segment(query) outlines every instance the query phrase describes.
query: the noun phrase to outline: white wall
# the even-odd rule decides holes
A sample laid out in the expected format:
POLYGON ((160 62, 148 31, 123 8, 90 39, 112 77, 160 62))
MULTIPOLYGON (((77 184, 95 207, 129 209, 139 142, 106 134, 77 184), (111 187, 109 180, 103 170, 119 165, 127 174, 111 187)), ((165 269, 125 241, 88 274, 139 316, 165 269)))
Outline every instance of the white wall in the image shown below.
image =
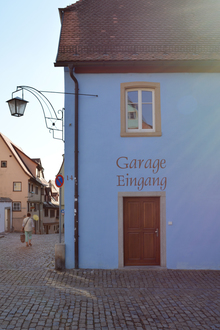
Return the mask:
POLYGON ((9 230, 11 229, 12 219, 12 206, 11 202, 0 202, 0 232, 4 232, 6 230, 5 225, 5 209, 8 208, 10 209, 10 226, 9 230))

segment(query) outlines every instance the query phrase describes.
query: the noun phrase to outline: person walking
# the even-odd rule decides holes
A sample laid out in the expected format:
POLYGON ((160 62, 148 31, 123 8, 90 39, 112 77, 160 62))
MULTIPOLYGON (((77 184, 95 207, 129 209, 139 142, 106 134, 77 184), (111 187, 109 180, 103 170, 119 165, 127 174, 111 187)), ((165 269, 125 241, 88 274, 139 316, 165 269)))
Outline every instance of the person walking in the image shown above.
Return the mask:
POLYGON ((25 237, 26 247, 31 246, 32 246, 31 240, 32 238, 32 230, 34 233, 34 222, 32 218, 31 219, 31 214, 29 213, 27 213, 27 217, 23 219, 22 227, 22 231, 25 232, 25 237))

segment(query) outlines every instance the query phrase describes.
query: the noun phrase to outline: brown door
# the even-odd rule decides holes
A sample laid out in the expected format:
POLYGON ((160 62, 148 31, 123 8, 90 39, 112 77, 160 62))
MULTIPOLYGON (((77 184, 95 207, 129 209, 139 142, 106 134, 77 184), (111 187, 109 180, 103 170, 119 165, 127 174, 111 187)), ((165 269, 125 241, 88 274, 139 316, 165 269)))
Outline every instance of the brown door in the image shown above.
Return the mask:
POLYGON ((124 212, 124 266, 155 265, 160 265, 160 201, 159 197, 126 197, 123 202, 124 212))

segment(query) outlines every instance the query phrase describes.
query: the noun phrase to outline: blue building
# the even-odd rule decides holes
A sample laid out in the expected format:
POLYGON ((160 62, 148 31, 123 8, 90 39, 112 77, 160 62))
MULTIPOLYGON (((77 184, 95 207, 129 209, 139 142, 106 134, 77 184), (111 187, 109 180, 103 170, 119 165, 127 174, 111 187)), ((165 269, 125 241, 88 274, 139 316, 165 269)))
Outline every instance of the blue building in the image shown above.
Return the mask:
POLYGON ((65 92, 77 95, 66 94, 65 103, 65 235, 67 268, 101 268, 110 269, 131 266, 155 266, 176 269, 220 269, 220 183, 219 176, 220 154, 220 6, 219 0, 188 0, 184 1, 168 0, 82 0, 59 11, 62 24, 58 51, 55 66, 63 66, 65 74, 65 92))

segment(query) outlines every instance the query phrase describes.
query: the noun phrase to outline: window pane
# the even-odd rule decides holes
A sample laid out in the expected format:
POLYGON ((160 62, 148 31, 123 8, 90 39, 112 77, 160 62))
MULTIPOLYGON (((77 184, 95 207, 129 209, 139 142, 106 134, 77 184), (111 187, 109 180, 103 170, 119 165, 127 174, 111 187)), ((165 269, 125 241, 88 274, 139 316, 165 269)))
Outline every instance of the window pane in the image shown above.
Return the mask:
POLYGON ((13 191, 21 191, 21 182, 14 182, 13 185, 13 191))
POLYGON ((13 205, 13 211, 20 211, 21 209, 21 203, 19 202, 14 202, 13 205))
POLYGON ((127 112, 128 119, 127 117, 128 121, 128 129, 137 129, 138 127, 138 111, 137 107, 134 107, 130 105, 128 105, 127 108, 128 114, 127 112))
POLYGON ((137 129, 138 127, 138 91, 132 91, 127 93, 127 119, 128 129, 137 129))
POLYGON ((1 161, 1 167, 5 168, 6 166, 7 168, 7 161, 1 161))
POLYGON ((142 91, 142 103, 145 102, 153 103, 152 102, 152 91, 142 91))
POLYGON ((152 104, 142 104, 142 129, 152 129, 153 127, 153 117, 152 108, 152 104))
POLYGON ((131 104, 136 103, 137 105, 138 101, 138 91, 129 91, 127 92, 128 98, 128 103, 133 103, 131 104))

